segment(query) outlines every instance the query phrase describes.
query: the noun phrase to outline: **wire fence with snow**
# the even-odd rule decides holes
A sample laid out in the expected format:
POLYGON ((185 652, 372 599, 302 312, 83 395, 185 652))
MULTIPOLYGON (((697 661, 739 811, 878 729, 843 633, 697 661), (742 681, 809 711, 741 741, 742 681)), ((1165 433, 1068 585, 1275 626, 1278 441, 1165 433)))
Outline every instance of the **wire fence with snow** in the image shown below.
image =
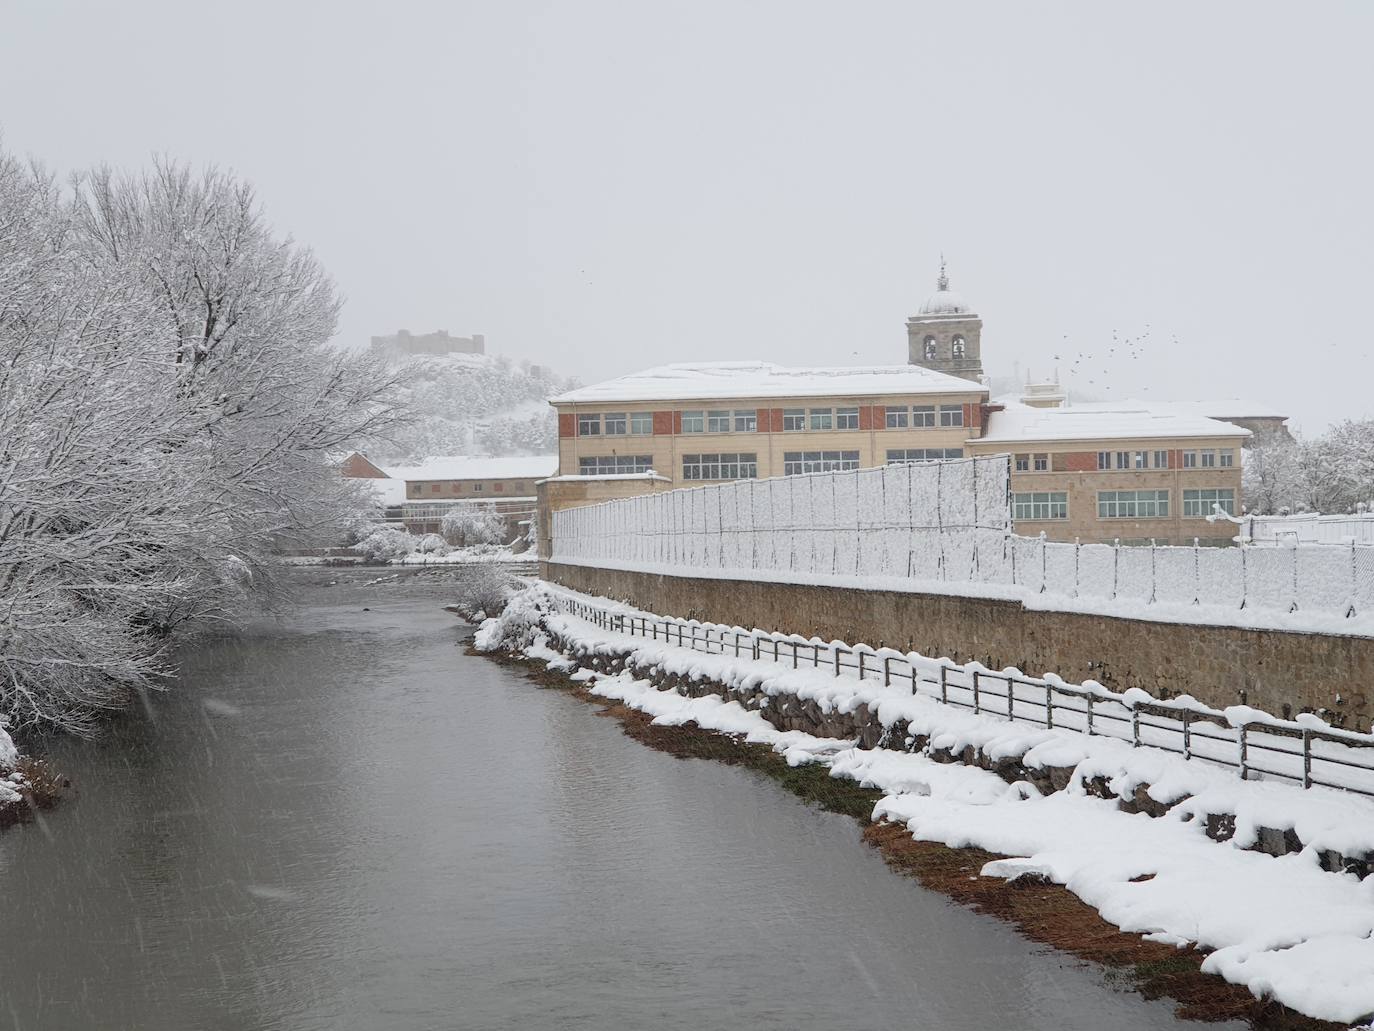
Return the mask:
POLYGON ((1154 748, 1235 770, 1242 779, 1275 779, 1308 788, 1323 787, 1374 797, 1374 735, 1339 730, 1309 714, 1286 721, 1245 705, 1216 710, 1189 698, 1159 700, 1136 688, 1117 694, 1092 681, 1073 686, 1056 676, 1032 677, 1012 668, 996 672, 977 663, 961 664, 896 650, 700 622, 627 611, 623 606, 595 604, 559 591, 552 596, 557 609, 606 630, 705 653, 826 671, 834 676, 881 682, 883 686, 1007 720, 1128 741, 1135 747, 1154 748))
POLYGON ((1012 533, 1009 458, 992 456, 716 484, 610 501, 553 513, 551 557, 554 562, 682 575, 1012 598, 1034 607, 1209 624, 1374 635, 1374 547, 1309 545, 1274 548, 1132 545, 1062 542, 1012 533))

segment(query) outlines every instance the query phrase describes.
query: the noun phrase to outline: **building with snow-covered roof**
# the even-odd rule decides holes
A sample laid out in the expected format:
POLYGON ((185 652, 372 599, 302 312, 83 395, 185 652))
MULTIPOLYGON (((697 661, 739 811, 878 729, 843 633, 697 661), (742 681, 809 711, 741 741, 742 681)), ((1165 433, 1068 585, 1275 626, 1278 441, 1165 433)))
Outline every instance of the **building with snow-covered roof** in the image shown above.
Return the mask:
POLYGON ((511 536, 518 532, 518 524, 532 516, 535 508, 537 481, 557 473, 558 457, 553 455, 500 457, 454 456, 432 458, 419 465, 391 467, 391 477, 405 482, 405 496, 401 514, 407 529, 416 534, 437 533, 444 516, 455 505, 480 505, 493 508, 505 517, 511 536))
POLYGON ((677 364, 659 367, 568 392, 551 399, 559 418, 559 476, 592 478, 653 472, 670 486, 884 465, 894 450, 913 458, 961 457, 968 433, 980 426, 988 391, 981 384, 913 365, 797 368, 756 361, 677 364))
POLYGON ((1209 544, 1228 544, 1235 537, 1235 527, 1227 521, 1208 521, 1216 506, 1233 515, 1238 513, 1241 496, 1241 450, 1250 432, 1231 423, 1153 405, 1128 402, 1069 407, 1037 407, 1011 400, 989 406, 983 436, 967 441, 971 455, 1011 454, 1013 517, 1018 534, 1045 533, 1050 539, 1101 542, 1190 544, 1196 539, 1209 544))

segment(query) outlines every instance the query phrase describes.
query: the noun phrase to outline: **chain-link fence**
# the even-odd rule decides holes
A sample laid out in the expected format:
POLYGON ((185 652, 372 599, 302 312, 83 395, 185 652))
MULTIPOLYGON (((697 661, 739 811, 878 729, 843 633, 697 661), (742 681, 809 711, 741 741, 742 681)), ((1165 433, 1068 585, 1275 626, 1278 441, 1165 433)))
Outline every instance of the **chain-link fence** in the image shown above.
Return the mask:
POLYGON ((1374 633, 1374 547, 1355 544, 1219 548, 1058 542, 1014 535, 1011 528, 1009 458, 996 456, 708 485, 625 499, 554 513, 551 557, 554 562, 752 580, 824 583, 1018 597, 1046 608, 1094 609, 1227 625, 1277 625, 1365 634, 1374 633))

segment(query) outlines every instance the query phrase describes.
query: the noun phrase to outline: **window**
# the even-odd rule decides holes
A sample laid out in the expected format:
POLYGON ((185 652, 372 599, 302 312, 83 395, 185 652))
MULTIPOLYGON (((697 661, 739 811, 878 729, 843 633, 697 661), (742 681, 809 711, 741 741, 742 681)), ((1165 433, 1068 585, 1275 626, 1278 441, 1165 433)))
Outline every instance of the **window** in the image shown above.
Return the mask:
POLYGON ((939 424, 944 427, 957 426, 963 426, 963 410, 962 406, 940 406, 939 411, 939 424))
POLYGON ((1154 467, 1160 469, 1167 469, 1169 466, 1168 454, 1170 453, 1166 450, 1156 450, 1154 453, 1154 467))
POLYGON ((1129 469, 1131 458, 1130 452, 1121 451, 1115 453, 1115 468, 1119 470, 1129 469))
POLYGON ((1215 468, 1217 463, 1217 452, 1213 449, 1208 449, 1200 451, 1200 465, 1204 468, 1215 468))
POLYGON ((735 432, 755 432, 757 427, 757 410, 734 410, 733 428, 735 432))
POLYGON ((707 432, 718 433, 730 432, 731 412, 723 410, 712 410, 707 412, 706 419, 706 426, 707 432))
POLYGON ((833 410, 828 408, 823 409, 809 409, 809 420, 810 429, 815 430, 829 430, 833 428, 833 410))
POLYGON ((1049 457, 1047 453, 1042 453, 1033 455, 1034 471, 1041 472, 1049 471, 1049 457))
POLYGON ((859 409, 856 407, 843 407, 836 409, 836 414, 835 425, 837 429, 859 429, 859 409))
POLYGON ((625 435, 628 428, 628 422, 626 413, 605 413, 604 418, 604 435, 625 435))
POLYGON ((1218 451, 1219 463, 1220 467, 1231 468, 1234 464, 1234 450, 1230 449, 1227 449, 1218 451))
POLYGON ((966 347, 964 338, 960 335, 956 335, 953 339, 952 346, 952 357, 957 360, 963 359, 966 354, 966 347))
POLYGON ((805 413, 804 409, 783 409, 783 431, 801 431, 805 429, 805 413))
POLYGON ((958 459, 963 458, 963 450, 959 448, 944 449, 936 448, 927 449, 887 449, 887 464, 903 464, 958 459))
POLYGON ((903 429, 908 427, 910 423, 910 413, 908 409, 904 407, 900 408, 891 407, 887 407, 885 417, 886 421, 885 424, 887 429, 903 429))
POLYGON ((1111 466, 1111 453, 1106 451, 1098 452, 1098 470, 1108 470, 1111 466))
POLYGON ((1205 517, 1212 514, 1214 510, 1213 506, 1218 505, 1228 514, 1234 515, 1235 509, 1234 489, 1184 489, 1183 494, 1183 517, 1205 517))
POLYGON ((1164 518, 1169 516, 1169 492, 1165 490, 1138 490, 1134 491, 1098 491, 1098 519, 1131 518, 1164 518))
POLYGON ((705 413, 701 410, 690 410, 681 412, 682 420, 682 433, 699 433, 705 431, 705 413))
POLYGON ((809 451, 807 452, 784 452, 784 475, 853 470, 859 468, 859 451, 809 451))
POLYGON ((1149 453, 1146 451, 1137 451, 1133 453, 1133 468, 1137 470, 1149 469, 1149 453))
POLYGON ((482 492, 484 489, 484 485, 480 483, 474 483, 473 488, 474 492, 482 492))
POLYGON ((436 483, 430 484, 430 489, 431 493, 440 493, 440 484, 436 483))
POLYGON ((601 429, 601 418, 599 414, 578 414, 578 436, 589 436, 600 435, 601 429))
POLYGON ((1198 467, 1198 452, 1194 451, 1183 451, 1183 468, 1194 468, 1198 467))
POLYGON ((757 478, 757 453, 719 453, 717 454, 688 454, 683 456, 683 480, 732 480, 757 478))
POLYGON ((1025 472, 1029 471, 1030 465, 1030 456, 1027 454, 1016 454, 1014 460, 1014 470, 1017 472, 1025 472))
POLYGON ((911 413, 911 425, 916 428, 936 426, 936 411, 934 406, 913 406, 911 413))
POLYGON ((923 342, 923 350, 925 361, 934 361, 937 356, 937 343, 934 335, 927 335, 923 342))
POLYGON ((1035 492, 1031 493, 1015 493, 1013 497, 1014 519, 1019 520, 1062 520, 1068 518, 1067 492, 1035 492))
POLYGON ((611 475, 649 472, 652 468, 652 455, 611 455, 607 456, 584 457, 579 460, 579 474, 584 475, 611 475))
POLYGON ((634 435, 651 435, 653 431, 653 412, 636 412, 630 414, 630 433, 634 435))

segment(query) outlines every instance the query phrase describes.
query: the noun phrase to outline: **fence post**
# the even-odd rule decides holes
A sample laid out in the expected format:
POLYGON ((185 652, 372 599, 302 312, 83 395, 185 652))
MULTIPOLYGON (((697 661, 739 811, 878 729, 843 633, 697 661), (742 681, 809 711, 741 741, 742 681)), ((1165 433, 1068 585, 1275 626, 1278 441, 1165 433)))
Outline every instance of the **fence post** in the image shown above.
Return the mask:
POLYGON ((1192 758, 1191 749, 1191 733, 1190 729, 1191 717, 1191 710, 1184 709, 1182 712, 1182 725, 1184 756, 1185 760, 1189 760, 1192 758))
POLYGON ((1305 728, 1302 732, 1303 760, 1303 786, 1306 790, 1312 786, 1311 769, 1312 765, 1311 742, 1311 731, 1305 728))
POLYGON ((883 663, 883 682, 885 687, 891 685, 891 669, 890 671, 891 660, 891 656, 884 656, 883 663))
POLYGON ((1248 780, 1248 746, 1247 737, 1248 725, 1242 724, 1239 730, 1239 764, 1240 776, 1242 780, 1248 780))
POLYGON ((833 657, 834 671, 834 677, 840 677, 840 651, 838 646, 832 645, 831 649, 833 657))
POLYGON ((1046 696, 1047 729, 1054 729, 1053 716, 1053 692, 1052 687, 1047 681, 1045 686, 1046 696))
POLYGON ((1112 600, 1116 599, 1118 593, 1119 571, 1120 538, 1115 538, 1113 545, 1114 552, 1113 563, 1113 586, 1111 596, 1112 600))
POLYGON ((1140 734, 1139 711, 1138 707, 1132 705, 1131 715, 1133 747, 1140 747, 1140 734))
POLYGON ((857 651, 858 661, 857 665, 858 673, 858 679, 863 680, 864 678, 864 651, 857 651))
POLYGON ((1156 540, 1152 537, 1150 545, 1151 569, 1151 592, 1148 604, 1154 604, 1157 600, 1157 575, 1156 552, 1156 540))
POLYGON ((1015 686, 1015 678, 1011 676, 1006 676, 1007 690, 1007 714, 1009 722, 1014 722, 1015 686))
POLYGON ((1200 605, 1200 548, 1199 539, 1195 536, 1194 543, 1195 573, 1195 587, 1193 605, 1200 605))
POLYGON ((972 683, 973 705, 975 714, 980 713, 980 696, 979 671, 975 670, 972 674, 972 683))
POLYGON ((1039 593, 1046 593, 1047 589, 1047 533, 1043 529, 1040 534, 1042 566, 1042 580, 1039 593))
POLYGON ((1086 724, 1086 730, 1089 736, 1094 735, 1094 718, 1093 697, 1091 693, 1086 696, 1087 705, 1086 724))
MULTIPOLYGON (((941 702, 946 704, 948 703, 947 682, 948 667, 942 663, 940 667, 940 674, 939 681, 941 702)), ((915 670, 913 665, 913 678, 915 675, 915 670)))

